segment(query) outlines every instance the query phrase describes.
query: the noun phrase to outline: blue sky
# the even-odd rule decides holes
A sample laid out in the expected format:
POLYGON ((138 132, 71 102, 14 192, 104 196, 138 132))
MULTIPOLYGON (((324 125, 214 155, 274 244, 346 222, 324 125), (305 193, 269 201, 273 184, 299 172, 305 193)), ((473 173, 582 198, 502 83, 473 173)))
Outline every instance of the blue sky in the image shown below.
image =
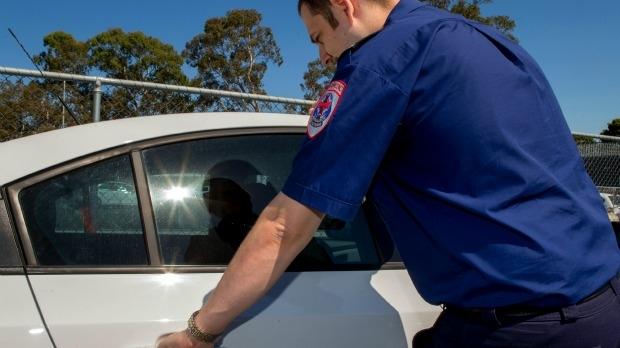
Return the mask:
MULTIPOLYGON (((32 56, 43 51, 43 38, 46 34, 60 30, 71 34, 78 40, 85 40, 112 27, 121 27, 125 32, 139 31, 173 45, 179 52, 184 48, 185 43, 202 31, 207 18, 225 16, 228 10, 238 8, 254 8, 263 15, 263 25, 271 27, 284 59, 284 65, 269 68, 264 83, 269 95, 302 99, 301 85, 308 62, 316 58, 317 51, 310 43, 303 25, 297 16, 295 0, 266 1, 234 0, 219 1, 185 0, 176 2, 159 0, 144 1, 128 0, 110 0, 102 2, 70 0, 50 1, 28 1, 0 0, 0 66, 18 68, 35 69, 7 29, 12 29, 32 56)), ((598 134, 615 118, 620 118, 620 0, 583 1, 565 0, 495 0, 492 4, 482 5, 483 15, 507 15, 517 22, 515 34, 524 48, 536 59, 545 72, 557 96, 572 131, 598 134)))

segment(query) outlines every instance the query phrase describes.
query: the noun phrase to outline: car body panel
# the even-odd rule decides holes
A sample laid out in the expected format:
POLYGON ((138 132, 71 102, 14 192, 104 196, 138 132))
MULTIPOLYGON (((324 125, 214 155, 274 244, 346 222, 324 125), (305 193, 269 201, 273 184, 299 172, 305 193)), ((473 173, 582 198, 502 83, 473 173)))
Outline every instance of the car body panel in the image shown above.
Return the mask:
MULTIPOLYGON (((220 341, 221 347, 307 347, 324 346, 347 347, 353 342, 365 342, 370 346, 407 347, 415 332, 430 326, 436 317, 438 308, 425 303, 417 294, 404 269, 375 271, 315 272, 288 273, 256 304, 236 319, 220 341)), ((90 347, 147 347, 155 344, 154 340, 161 334, 182 330, 186 327, 189 314, 200 308, 221 277, 221 273, 198 273, 168 274, 67 275, 34 275, 30 277, 48 327, 58 347, 83 347, 86 341, 90 347), (110 298, 124 301, 109 301, 110 298)))
POLYGON ((52 344, 42 321, 31 291, 25 276, 17 275, 0 275, 0 346, 4 347, 37 348, 53 348, 52 344))

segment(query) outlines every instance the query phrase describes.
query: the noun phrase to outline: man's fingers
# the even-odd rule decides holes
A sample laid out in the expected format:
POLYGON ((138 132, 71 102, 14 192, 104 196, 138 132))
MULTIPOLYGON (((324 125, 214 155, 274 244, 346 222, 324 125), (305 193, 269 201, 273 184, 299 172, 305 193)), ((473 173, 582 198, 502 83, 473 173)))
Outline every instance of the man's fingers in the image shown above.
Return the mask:
POLYGON ((174 334, 175 333, 169 333, 161 335, 157 338, 155 346, 157 348, 166 348, 170 347, 168 343, 169 340, 166 339, 170 337, 170 336, 174 334))

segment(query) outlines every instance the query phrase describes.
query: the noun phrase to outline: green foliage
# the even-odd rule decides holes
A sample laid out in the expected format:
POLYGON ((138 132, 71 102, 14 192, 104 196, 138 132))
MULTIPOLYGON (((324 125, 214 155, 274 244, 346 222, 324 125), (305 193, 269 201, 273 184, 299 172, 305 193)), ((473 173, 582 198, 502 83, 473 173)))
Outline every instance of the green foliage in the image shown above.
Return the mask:
MULTIPOLYGON (((204 31, 189 41, 181 55, 173 46, 139 32, 125 32, 119 28, 112 28, 82 42, 62 31, 53 32, 44 37, 45 50, 32 59, 44 70, 83 75, 94 73, 110 78, 216 89, 246 93, 265 94, 262 80, 269 65, 281 65, 283 61, 270 28, 260 26, 262 17, 256 10, 234 10, 228 12, 226 17, 209 19, 205 22, 204 31), (198 76, 190 80, 182 69, 185 62, 198 69, 198 76)), ((0 91, 0 103, 14 129, 30 129, 33 133, 42 128, 48 114, 58 116, 65 111, 56 97, 60 95, 81 123, 88 122, 92 114, 94 85, 90 83, 81 83, 45 80, 16 88, 0 91), (17 97, 22 111, 7 107, 17 97), (34 90, 46 91, 38 98, 32 94, 34 90), (30 88, 33 99, 22 98, 30 88)), ((261 103, 205 96, 193 97, 187 94, 166 92, 152 89, 115 87, 106 85, 101 92, 101 119, 105 120, 135 116, 180 112, 223 110, 242 110, 259 111, 264 107, 261 103)))
POLYGON ((43 42, 47 50, 32 58, 37 65, 41 66, 42 70, 60 72, 72 74, 87 75, 91 67, 88 61, 88 54, 89 48, 87 43, 75 40, 72 35, 61 31, 57 31, 49 34, 44 37, 43 42))
MULTIPOLYGON (((73 36, 62 31, 57 31, 46 35, 43 40, 46 51, 34 56, 33 59, 42 70, 81 75, 88 75, 93 68, 89 63, 89 47, 87 43, 76 40, 73 36)), ((44 80, 41 87, 48 90, 48 97, 53 104, 61 104, 58 98, 61 95, 66 104, 70 106, 70 110, 65 110, 67 118, 71 112, 81 122, 90 119, 90 103, 86 101, 92 93, 93 87, 88 83, 66 82, 54 80, 44 80)), ((60 121, 62 125, 67 124, 63 121, 60 121)), ((64 108, 60 105, 60 111, 64 108)))
MULTIPOLYGON (((83 42, 77 41, 69 34, 60 31, 51 33, 44 37, 44 45, 47 49, 32 59, 45 70, 84 75, 96 71, 110 78, 153 82, 166 84, 189 85, 189 80, 182 69, 184 60, 172 45, 166 44, 155 38, 147 36, 140 32, 125 33, 120 28, 113 28, 99 34, 83 42)), ((191 111, 193 107, 190 97, 186 95, 141 89, 107 88, 102 94, 102 119, 112 119, 133 116, 168 113, 173 112, 178 108, 191 111)), ((82 122, 87 122, 92 116, 92 98, 94 87, 92 83, 80 83, 45 80, 45 88, 48 92, 47 97, 53 105, 59 103, 57 96, 61 96, 72 112, 82 122)), ((26 101, 24 107, 30 109, 26 101)))
POLYGON ((620 118, 618 118, 611 121, 611 122, 607 124, 607 129, 603 130, 600 134, 602 135, 613 136, 620 136, 620 118))
POLYGON ((188 81, 181 68, 183 64, 183 59, 176 51, 172 45, 163 43, 159 39, 144 35, 142 32, 134 32, 126 33, 119 28, 114 28, 97 35, 87 41, 90 51, 90 65, 100 71, 105 73, 107 77, 122 79, 175 84, 184 84, 188 81))
MULTIPOLYGON (((243 93, 266 94, 262 80, 270 63, 279 66, 284 62, 270 28, 261 26, 262 15, 255 10, 248 10, 238 9, 229 11, 226 17, 217 17, 209 19, 205 22, 204 32, 190 40, 182 54, 190 66, 197 68, 199 82, 202 87, 243 93)), ((220 108, 226 110, 251 111, 260 111, 261 107, 258 102, 231 99, 225 104, 219 104, 220 108)))
POLYGON ((4 141, 21 137, 57 128, 59 128, 61 121, 61 113, 55 100, 49 98, 47 90, 38 83, 34 83, 24 84, 20 81, 11 84, 4 80, 0 85, 0 141, 4 141))
POLYGON ((305 83, 300 85, 304 94, 304 98, 307 100, 317 100, 325 87, 330 81, 335 71, 335 65, 323 66, 319 58, 308 63, 308 70, 304 73, 303 78, 305 83))
POLYGON ((518 42, 517 38, 511 33, 516 26, 515 21, 506 16, 496 16, 482 17, 481 12, 480 5, 487 4, 491 4, 494 0, 420 0, 432 6, 446 10, 452 13, 459 14, 468 19, 477 21, 487 25, 492 26, 499 30, 512 40, 518 42))
MULTIPOLYGON (((189 80, 182 69, 183 59, 172 45, 163 43, 159 39, 144 35, 141 31, 126 33, 119 28, 114 28, 97 35, 87 41, 90 50, 89 61, 91 66, 104 73, 108 77, 129 80, 145 81, 166 84, 189 85, 189 80)), ((123 117, 169 113, 169 105, 182 104, 189 108, 191 101, 189 97, 177 94, 153 90, 116 88, 105 93, 103 97, 102 112, 106 119, 125 118, 123 117)))
POLYGON ((574 139, 577 145, 588 144, 592 144, 596 143, 595 138, 587 136, 577 135, 573 135, 573 139, 574 139))

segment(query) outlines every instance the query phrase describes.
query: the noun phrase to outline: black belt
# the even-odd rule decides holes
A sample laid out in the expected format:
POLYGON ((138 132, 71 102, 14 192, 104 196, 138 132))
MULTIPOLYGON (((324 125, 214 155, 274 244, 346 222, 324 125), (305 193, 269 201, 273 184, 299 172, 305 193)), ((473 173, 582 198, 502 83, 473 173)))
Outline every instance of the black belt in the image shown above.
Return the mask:
POLYGON ((596 291, 590 295, 578 302, 577 301, 577 305, 585 303, 601 295, 611 288, 611 283, 609 282, 604 285, 604 286, 600 288, 596 291))
MULTIPOLYGON (((465 308, 449 305, 444 305, 444 310, 474 319, 481 320, 485 320, 489 319, 489 316, 493 316, 501 322, 508 320, 521 320, 523 319, 561 311, 562 307, 539 307, 528 305, 517 305, 493 308, 486 308, 482 309, 474 308, 465 308)), ((585 298, 579 301, 576 305, 580 305, 592 300, 601 295, 611 288, 611 282, 607 282, 606 284, 585 298)))

